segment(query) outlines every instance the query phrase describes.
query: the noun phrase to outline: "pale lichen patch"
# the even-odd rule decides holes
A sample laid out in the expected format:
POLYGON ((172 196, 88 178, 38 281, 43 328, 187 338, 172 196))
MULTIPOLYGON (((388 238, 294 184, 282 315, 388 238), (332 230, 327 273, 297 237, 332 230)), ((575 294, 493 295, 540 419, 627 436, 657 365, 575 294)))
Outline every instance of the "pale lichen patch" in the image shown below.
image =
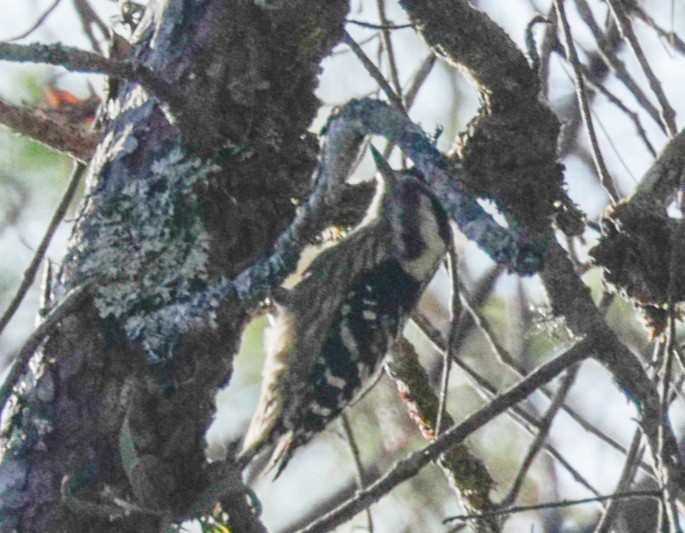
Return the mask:
MULTIPOLYGON (((104 279, 98 286, 95 302, 100 317, 115 320, 124 330, 129 340, 141 342, 152 364, 169 360, 175 345, 190 321, 201 316, 206 320, 216 315, 209 310, 197 308, 198 299, 208 285, 207 262, 208 238, 201 218, 194 187, 215 170, 215 166, 197 158, 187 156, 179 146, 175 146, 163 157, 152 163, 145 179, 131 179, 104 203, 100 197, 101 209, 93 210, 87 222, 83 222, 80 228, 81 239, 77 261, 80 275, 86 278, 97 276, 104 279)), ((127 140, 111 139, 110 143, 128 154, 127 140)))

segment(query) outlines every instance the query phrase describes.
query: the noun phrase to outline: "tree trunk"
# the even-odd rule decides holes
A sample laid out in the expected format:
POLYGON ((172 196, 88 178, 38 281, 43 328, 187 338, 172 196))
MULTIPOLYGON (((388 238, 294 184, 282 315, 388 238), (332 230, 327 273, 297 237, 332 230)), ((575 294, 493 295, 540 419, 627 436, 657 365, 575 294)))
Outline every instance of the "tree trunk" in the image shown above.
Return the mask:
MULTIPOLYGON (((293 216, 292 198, 301 198, 308 190, 317 152, 316 138, 307 131, 319 104, 314 94, 320 62, 340 38, 349 2, 304 0, 263 7, 250 0, 194 2, 173 0, 149 7, 138 29, 129 60, 148 67, 170 92, 149 92, 132 83, 122 84, 108 100, 102 140, 90 168, 87 193, 55 293, 56 304, 65 291, 106 270, 111 274, 74 314, 65 319, 36 356, 14 399, 6 452, 0 469, 0 531, 118 531, 151 531, 193 515, 196 497, 212 480, 204 454, 204 435, 213 415, 215 390, 228 382, 246 314, 239 306, 225 303, 217 310, 214 328, 180 308, 176 320, 184 323, 176 334, 165 330, 166 321, 142 326, 148 334, 157 326, 161 337, 171 333, 174 356, 169 358, 168 338, 155 345, 152 334, 130 343, 131 331, 112 318, 127 319, 162 310, 191 293, 184 288, 233 275, 264 253, 293 216), (115 501, 130 503, 128 514, 115 501), (186 252, 170 254, 167 245, 186 252)), ((260 530, 258 523, 242 512, 240 497, 230 517, 241 531, 260 530)))

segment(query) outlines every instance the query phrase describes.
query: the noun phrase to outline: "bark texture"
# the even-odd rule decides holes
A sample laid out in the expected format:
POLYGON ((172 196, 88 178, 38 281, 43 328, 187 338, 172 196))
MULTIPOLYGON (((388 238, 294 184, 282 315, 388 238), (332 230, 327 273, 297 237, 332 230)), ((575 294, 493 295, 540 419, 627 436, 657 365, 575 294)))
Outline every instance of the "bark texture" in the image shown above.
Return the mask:
MULTIPOLYGON (((314 93, 320 62, 340 38, 348 1, 299 1, 264 9, 247 0, 194 2, 170 0, 148 8, 129 59, 149 67, 174 91, 159 100, 134 84, 121 84, 109 98, 102 140, 91 167, 87 194, 56 292, 82 282, 96 251, 109 259, 112 270, 140 260, 157 215, 127 221, 135 238, 111 238, 112 216, 132 187, 160 186, 153 176, 199 172, 198 166, 175 166, 169 155, 180 152, 201 161, 211 160, 212 176, 191 183, 204 240, 203 280, 231 277, 267 250, 294 213, 291 198, 300 198, 308 191, 317 153, 316 138, 306 131, 319 105, 314 93), (114 242, 134 249, 107 250, 114 242)), ((238 306, 226 304, 218 310, 215 329, 199 320, 185 326, 172 360, 163 362, 161 383, 144 343, 129 343, 121 328, 104 317, 97 293, 74 315, 63 321, 40 352, 14 400, 7 452, 0 467, 0 531, 157 531, 162 524, 183 519, 197 510, 196 497, 211 482, 212 472, 204 457, 204 435, 214 412, 214 392, 230 379, 232 363, 246 315, 238 306), (116 510, 115 498, 131 503, 130 515, 116 510)), ((261 530, 237 497, 231 517, 241 532, 261 530)), ((164 269, 165 265, 143 257, 145 270, 164 269)), ((177 205, 173 225, 184 226, 183 210, 177 205)), ((193 232, 186 228, 177 233, 186 238, 193 232)), ((145 193, 152 199, 159 198, 158 190, 145 193)))

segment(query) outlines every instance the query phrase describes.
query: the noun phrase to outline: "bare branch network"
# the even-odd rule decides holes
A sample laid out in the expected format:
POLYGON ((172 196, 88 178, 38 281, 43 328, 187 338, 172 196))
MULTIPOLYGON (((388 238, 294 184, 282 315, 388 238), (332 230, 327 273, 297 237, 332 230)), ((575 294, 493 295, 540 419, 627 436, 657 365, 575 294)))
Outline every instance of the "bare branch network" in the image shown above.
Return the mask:
MULTIPOLYGON (((37 328, 14 354, 0 392, 2 419, 0 475, 0 531, 179 531, 196 526, 211 532, 331 531, 363 515, 367 531, 396 531, 386 510, 400 486, 412 494, 413 531, 428 524, 497 533, 527 517, 551 532, 565 519, 596 532, 622 531, 639 516, 651 531, 681 532, 685 484, 679 423, 685 368, 679 328, 683 302, 685 132, 677 129, 678 108, 646 37, 656 35, 680 65, 685 47, 676 32, 667 30, 650 2, 549 0, 545 15, 533 14, 515 26, 526 42, 526 55, 477 3, 464 0, 381 0, 352 12, 349 0, 164 2, 148 5, 123 2, 107 58, 92 30, 107 31, 93 1, 75 0, 73 7, 94 52, 57 44, 0 42, 0 60, 45 64, 108 77, 108 93, 88 128, 82 119, 86 106, 78 99, 51 112, 0 102, 0 124, 77 160, 72 177, 27 268, 0 318, 0 333, 5 333, 47 261, 37 328), (354 476, 319 506, 312 503, 297 521, 274 523, 270 512, 279 506, 256 479, 269 451, 290 484, 290 470, 313 471, 308 440, 332 427, 339 414, 354 476), (219 389, 237 389, 234 364, 247 326, 266 309, 273 325, 266 332, 262 397, 251 427, 263 428, 254 449, 232 442, 210 462, 205 447, 219 389), (480 95, 477 113, 447 151, 412 118, 436 65, 468 71, 480 95), (573 398, 592 386, 587 360, 597 361, 629 402, 637 427, 630 442, 615 437, 573 398), (376 95, 346 99, 332 110, 319 136, 309 130, 321 104, 315 93, 322 60, 352 57, 376 95), (604 145, 600 100, 634 127, 634 141, 654 160, 630 196, 604 145), (494 285, 503 272, 537 280, 546 294, 544 322, 563 324, 566 341, 553 334, 535 347, 531 296, 520 281, 506 325, 492 313, 506 314, 494 285), (570 420, 577 435, 609 447, 622 459, 613 491, 578 461, 554 430, 570 420), (607 196, 608 208, 593 221, 568 195, 574 173, 559 162, 573 156, 584 163, 607 196), (68 247, 55 273, 46 252, 88 172, 68 247), (376 191, 350 181, 374 135, 387 141, 383 155, 371 148, 380 176, 376 191), (461 237, 487 254, 491 272, 474 282, 461 237), (424 58, 407 82, 408 60, 399 50, 417 34, 427 46, 424 58), (572 73, 566 104, 548 101, 558 68, 572 73), (596 267, 602 273, 602 297, 595 304, 583 273, 596 267), (288 282, 313 245, 327 244, 293 285, 288 282), (483 401, 470 409, 456 380, 468 381, 483 401), (381 434, 382 425, 394 425, 400 445, 381 434), (386 161, 396 149, 403 168, 394 171, 386 161), (588 29, 595 42, 578 44, 579 29, 588 29), (646 326, 629 330, 627 316, 641 318, 646 326), (633 305, 614 323, 619 300, 633 305), (421 484, 429 483, 436 496, 424 502, 421 484), (595 509, 585 515, 568 510, 588 503, 595 509), (520 450, 512 458, 500 449, 510 442, 520 450), (407 416, 387 415, 389 405, 401 406, 407 416), (650 136, 666 135, 659 154, 650 136), (460 512, 444 515, 456 496, 460 512), (568 486, 590 497, 566 497, 568 486), (302 462, 287 463, 295 448, 302 462)), ((52 3, 19 39, 35 34, 49 22, 60 1, 52 3)), ((0 234, 22 215, 1 218, 0 234)), ((228 409, 237 417, 244 407, 234 398, 228 409)))

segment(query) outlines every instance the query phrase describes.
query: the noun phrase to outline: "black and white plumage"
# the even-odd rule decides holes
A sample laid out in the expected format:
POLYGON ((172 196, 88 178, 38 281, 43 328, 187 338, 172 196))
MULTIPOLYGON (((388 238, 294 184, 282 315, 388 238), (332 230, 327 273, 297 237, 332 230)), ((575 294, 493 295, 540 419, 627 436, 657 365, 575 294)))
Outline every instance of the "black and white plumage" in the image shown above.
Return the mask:
POLYGON ((265 333, 266 356, 260 400, 245 437, 241 459, 247 461, 268 446, 275 445, 270 465, 278 464, 278 474, 284 468, 294 450, 320 431, 354 400, 376 371, 388 350, 401 334, 404 325, 446 252, 450 233, 447 216, 426 185, 410 173, 395 173, 376 151, 372 149, 379 170, 376 196, 364 221, 344 240, 321 253, 308 268, 300 282, 275 303, 270 318, 271 324, 265 333))

